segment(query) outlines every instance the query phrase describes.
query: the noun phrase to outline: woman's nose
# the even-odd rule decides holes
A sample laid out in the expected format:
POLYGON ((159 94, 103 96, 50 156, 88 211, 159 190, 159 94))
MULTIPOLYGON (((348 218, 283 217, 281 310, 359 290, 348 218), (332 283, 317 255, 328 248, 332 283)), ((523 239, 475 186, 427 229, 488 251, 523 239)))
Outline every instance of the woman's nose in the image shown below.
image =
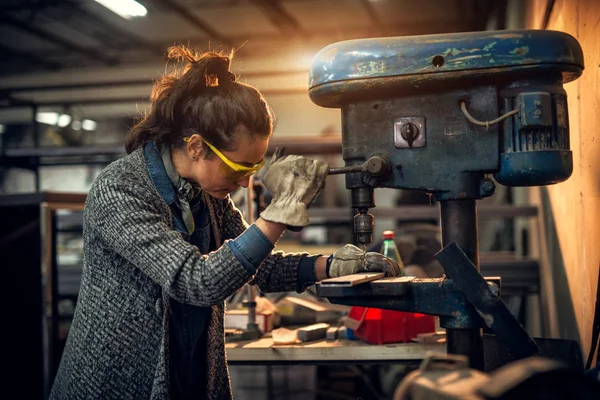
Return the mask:
POLYGON ((250 177, 248 176, 246 176, 237 181, 236 183, 241 186, 245 188, 247 188, 249 185, 250 177))

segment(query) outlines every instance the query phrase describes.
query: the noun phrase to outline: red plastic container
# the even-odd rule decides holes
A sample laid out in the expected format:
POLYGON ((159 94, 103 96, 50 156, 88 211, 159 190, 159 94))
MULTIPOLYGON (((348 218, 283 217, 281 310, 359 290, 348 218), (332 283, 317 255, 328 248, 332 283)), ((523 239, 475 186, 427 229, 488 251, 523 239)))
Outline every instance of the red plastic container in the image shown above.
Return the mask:
POLYGON ((404 312, 373 308, 368 308, 353 306, 350 310, 346 324, 347 327, 353 330, 356 337, 370 344, 382 344, 389 343, 408 342, 420 333, 427 333, 435 331, 435 320, 433 316, 416 313, 404 312))

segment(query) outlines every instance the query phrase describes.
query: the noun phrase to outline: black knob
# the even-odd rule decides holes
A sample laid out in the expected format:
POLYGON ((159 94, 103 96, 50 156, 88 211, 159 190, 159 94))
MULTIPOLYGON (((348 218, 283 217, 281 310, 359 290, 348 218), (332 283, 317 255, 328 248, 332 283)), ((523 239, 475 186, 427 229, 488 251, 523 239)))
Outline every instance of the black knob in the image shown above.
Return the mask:
POLYGON ((408 143, 409 147, 412 147, 413 143, 417 139, 419 135, 419 131, 418 127, 414 124, 410 122, 406 122, 401 128, 400 132, 403 139, 408 143))
POLYGON ((366 172, 373 176, 379 177, 383 177, 388 175, 390 167, 389 168, 389 163, 385 158, 377 156, 373 156, 367 161, 366 166, 366 172))

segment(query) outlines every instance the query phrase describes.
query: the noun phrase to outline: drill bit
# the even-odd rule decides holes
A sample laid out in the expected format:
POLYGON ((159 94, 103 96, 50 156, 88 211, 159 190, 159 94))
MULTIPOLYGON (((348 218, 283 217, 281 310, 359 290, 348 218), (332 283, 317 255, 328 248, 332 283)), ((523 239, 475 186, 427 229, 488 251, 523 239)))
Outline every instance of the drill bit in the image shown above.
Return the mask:
POLYGON ((363 269, 366 270, 367 270, 368 264, 367 266, 366 252, 366 248, 367 250, 366 244, 362 243, 360 244, 360 248, 363 252, 363 269))

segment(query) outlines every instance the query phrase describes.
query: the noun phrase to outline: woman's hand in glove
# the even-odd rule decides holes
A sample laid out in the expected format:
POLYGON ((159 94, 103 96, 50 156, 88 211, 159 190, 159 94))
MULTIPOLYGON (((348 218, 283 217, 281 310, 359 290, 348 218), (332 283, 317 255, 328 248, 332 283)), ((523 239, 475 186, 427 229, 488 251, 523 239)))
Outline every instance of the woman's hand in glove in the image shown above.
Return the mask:
POLYGON ((394 260, 375 252, 364 252, 354 245, 348 244, 335 252, 329 268, 328 275, 332 278, 364 272, 384 272, 386 276, 393 277, 401 276, 403 267, 394 260))
POLYGON ((322 190, 330 166, 325 162, 294 155, 290 155, 273 160, 263 179, 263 183, 273 196, 270 205, 260 214, 261 218, 267 221, 284 224, 290 227, 301 227, 309 225, 308 208, 322 190))

